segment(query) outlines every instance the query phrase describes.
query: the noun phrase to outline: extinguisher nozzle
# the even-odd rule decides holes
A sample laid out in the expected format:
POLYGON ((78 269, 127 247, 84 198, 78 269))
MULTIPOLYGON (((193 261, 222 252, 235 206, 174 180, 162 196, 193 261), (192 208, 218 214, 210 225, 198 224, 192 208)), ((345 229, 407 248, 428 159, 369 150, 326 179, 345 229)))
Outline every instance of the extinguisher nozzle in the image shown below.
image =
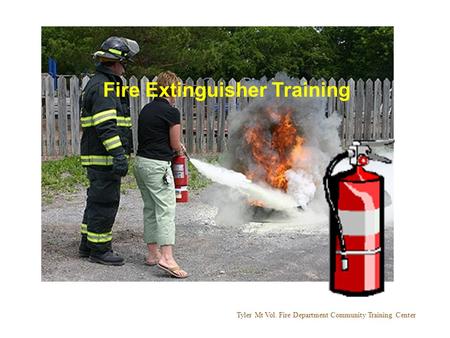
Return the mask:
POLYGON ((191 161, 191 159, 187 152, 184 150, 184 154, 189 161, 191 161))
POLYGON ((341 259, 342 265, 342 271, 344 271, 348 270, 348 259, 344 257, 341 259))

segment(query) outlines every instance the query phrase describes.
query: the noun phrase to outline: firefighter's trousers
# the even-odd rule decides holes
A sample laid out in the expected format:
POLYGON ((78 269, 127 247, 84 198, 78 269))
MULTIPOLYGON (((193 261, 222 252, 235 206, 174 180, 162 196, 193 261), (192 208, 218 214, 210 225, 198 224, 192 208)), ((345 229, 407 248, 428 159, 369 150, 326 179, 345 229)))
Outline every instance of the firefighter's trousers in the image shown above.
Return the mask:
POLYGON ((89 186, 87 190, 87 199, 81 227, 82 240, 86 245, 86 247, 95 252, 103 252, 111 250, 112 233, 112 229, 118 209, 120 200, 120 192, 121 176, 114 174, 108 167, 101 170, 88 167, 87 174, 89 181, 89 186))

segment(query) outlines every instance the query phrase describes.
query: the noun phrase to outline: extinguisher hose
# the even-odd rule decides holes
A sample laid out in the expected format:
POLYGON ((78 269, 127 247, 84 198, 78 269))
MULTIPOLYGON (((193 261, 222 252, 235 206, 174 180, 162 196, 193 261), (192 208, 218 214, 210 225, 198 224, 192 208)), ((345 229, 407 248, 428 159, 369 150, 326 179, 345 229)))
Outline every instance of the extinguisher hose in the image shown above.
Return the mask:
POLYGON ((188 153, 187 152, 187 151, 184 145, 182 145, 182 151, 184 155, 185 155, 189 162, 190 160, 191 162, 191 159, 188 153))
POLYGON ((349 154, 347 150, 346 152, 341 153, 334 157, 332 161, 329 164, 326 170, 326 173, 324 177, 324 187, 326 199, 330 207, 331 212, 337 224, 338 228, 338 234, 341 251, 342 259, 341 257, 342 266, 342 270, 348 270, 348 260, 346 256, 346 248, 342 224, 336 207, 331 197, 331 193, 329 187, 329 180, 331 177, 334 169, 338 163, 344 159, 348 158, 349 154))

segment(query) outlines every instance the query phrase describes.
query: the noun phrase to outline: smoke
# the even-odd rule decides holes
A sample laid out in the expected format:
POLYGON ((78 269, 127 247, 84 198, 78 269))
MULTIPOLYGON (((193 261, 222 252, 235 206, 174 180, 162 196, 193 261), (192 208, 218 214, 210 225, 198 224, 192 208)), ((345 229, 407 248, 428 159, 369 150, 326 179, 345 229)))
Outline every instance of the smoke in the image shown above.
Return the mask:
MULTIPOLYGON (((326 118, 326 98, 276 98, 274 92, 268 91, 264 98, 260 98, 244 109, 229 114, 229 125, 228 151, 223 156, 221 161, 229 170, 195 160, 193 162, 200 172, 211 179, 230 188, 209 187, 203 194, 203 198, 218 207, 217 222, 232 224, 244 223, 251 218, 253 212, 249 205, 249 199, 262 201, 265 208, 284 210, 292 216, 292 212, 286 210, 295 210, 295 218, 300 222, 304 221, 313 223, 318 220, 321 224, 328 214, 322 184, 323 175, 331 158, 341 151, 338 130, 340 119, 336 113, 326 118), (286 160, 273 143, 277 127, 287 116, 292 123, 296 135, 290 135, 297 140, 301 139, 301 150, 293 152, 289 160, 289 168, 283 173, 287 184, 286 192, 271 187, 263 180, 267 175, 267 168, 262 167, 255 159, 254 140, 248 138, 248 131, 253 130, 258 137, 265 141, 257 154, 268 161, 268 166, 276 166, 286 160), (302 207, 304 212, 297 212, 296 206, 302 207)), ((276 77, 274 81, 283 81, 286 85, 295 84, 291 79, 276 77)), ((269 84, 268 89, 273 88, 269 84)))
MULTIPOLYGON (((225 165, 237 171, 251 174, 253 181, 263 181, 266 173, 256 161, 252 153, 252 145, 246 138, 246 131, 256 129, 260 137, 265 141, 264 154, 260 154, 271 161, 273 166, 282 161, 279 154, 271 143, 274 137, 274 130, 283 118, 289 115, 292 119, 297 135, 303 140, 301 151, 293 156, 292 167, 284 173, 288 182, 287 193, 296 200, 297 205, 305 208, 317 194, 321 194, 322 179, 327 165, 332 157, 340 151, 340 139, 338 133, 338 127, 340 123, 340 119, 336 113, 327 118, 325 112, 327 99, 323 98, 276 98, 274 92, 270 92, 264 98, 255 102, 244 110, 236 112, 229 117, 230 124, 229 129, 229 141, 228 145, 229 151, 225 165)), ((277 76, 274 80, 293 85, 293 81, 285 77, 277 76)))

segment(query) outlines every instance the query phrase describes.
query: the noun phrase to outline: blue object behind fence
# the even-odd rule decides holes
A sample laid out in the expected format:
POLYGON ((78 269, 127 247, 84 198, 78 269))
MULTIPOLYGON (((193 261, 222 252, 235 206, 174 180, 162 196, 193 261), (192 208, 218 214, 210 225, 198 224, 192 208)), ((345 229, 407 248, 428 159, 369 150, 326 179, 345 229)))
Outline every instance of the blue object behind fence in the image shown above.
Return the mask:
POLYGON ((48 73, 53 77, 54 81, 54 85, 55 91, 57 88, 57 64, 56 60, 52 58, 48 58, 48 73))

